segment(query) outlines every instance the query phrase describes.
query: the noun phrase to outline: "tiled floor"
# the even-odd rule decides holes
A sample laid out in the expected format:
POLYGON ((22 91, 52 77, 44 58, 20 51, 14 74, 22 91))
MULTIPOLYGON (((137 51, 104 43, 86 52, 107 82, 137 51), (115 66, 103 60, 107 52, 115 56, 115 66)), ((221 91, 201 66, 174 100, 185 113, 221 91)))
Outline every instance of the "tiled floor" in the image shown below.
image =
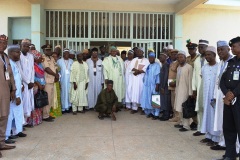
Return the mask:
POLYGON ((181 133, 177 129, 173 127, 173 123, 169 122, 153 121, 138 113, 133 115, 126 111, 122 111, 116 114, 117 121, 113 122, 109 119, 99 120, 96 112, 91 111, 84 114, 79 114, 75 116, 71 114, 68 114, 56 119, 54 123, 44 123, 33 128, 27 129, 26 133, 29 135, 25 138, 17 138, 16 149, 8 151, 3 151, 3 159, 22 160, 210 160, 221 157, 225 152, 220 151, 212 151, 206 146, 198 142, 204 137, 192 137, 192 131, 181 133))

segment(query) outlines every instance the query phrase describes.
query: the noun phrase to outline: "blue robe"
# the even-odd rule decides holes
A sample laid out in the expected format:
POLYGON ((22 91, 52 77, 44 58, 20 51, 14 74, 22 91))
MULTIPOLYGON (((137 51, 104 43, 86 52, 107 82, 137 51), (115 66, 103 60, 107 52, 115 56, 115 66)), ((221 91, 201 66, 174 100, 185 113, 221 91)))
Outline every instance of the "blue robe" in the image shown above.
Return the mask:
MULTIPOLYGON (((16 103, 16 101, 10 102, 10 111, 9 113, 7 126, 6 133, 6 140, 11 135, 11 131, 13 128, 13 135, 19 134, 18 133, 23 131, 23 127, 24 117, 23 109, 22 92, 22 78, 19 69, 15 61, 10 60, 10 62, 12 69, 14 77, 16 88, 16 92, 15 94, 16 98, 20 98, 21 100, 21 104, 17 106, 16 103)), ((27 89, 26 87, 25 89, 27 89)))
POLYGON ((58 66, 62 69, 60 69, 60 73, 61 77, 60 76, 61 92, 61 99, 62 111, 68 110, 71 105, 70 101, 70 97, 69 96, 71 84, 70 81, 70 75, 71 67, 73 63, 73 60, 70 59, 67 61, 62 58, 57 61, 58 66))
POLYGON ((143 86, 141 102, 141 106, 144 110, 147 115, 148 115, 151 113, 155 116, 159 116, 160 109, 156 109, 152 107, 151 102, 152 101, 151 99, 153 94, 160 94, 155 91, 156 87, 156 84, 160 84, 160 70, 161 68, 159 64, 155 62, 156 63, 151 64, 147 67, 146 72, 143 79, 143 86))
POLYGON ((216 105, 214 108, 211 106, 211 99, 215 98, 214 97, 214 94, 215 82, 217 74, 218 64, 213 65, 215 66, 209 66, 211 65, 207 64, 202 67, 202 69, 203 95, 203 106, 204 110, 202 124, 201 131, 202 133, 206 133, 206 138, 210 139, 215 142, 219 142, 220 136, 220 132, 218 131, 214 131, 214 123, 215 109, 216 105))

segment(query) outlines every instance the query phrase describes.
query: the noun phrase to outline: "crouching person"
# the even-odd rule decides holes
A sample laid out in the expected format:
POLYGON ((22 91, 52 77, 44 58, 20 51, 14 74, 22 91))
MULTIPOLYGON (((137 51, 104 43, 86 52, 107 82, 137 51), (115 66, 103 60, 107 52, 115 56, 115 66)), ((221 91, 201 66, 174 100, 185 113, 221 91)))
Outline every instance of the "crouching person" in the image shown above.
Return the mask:
POLYGON ((95 110, 100 113, 99 114, 98 118, 101 120, 103 120, 105 115, 105 117, 107 117, 111 116, 112 120, 115 121, 116 121, 116 118, 113 112, 117 111, 116 110, 116 106, 118 102, 118 97, 116 95, 114 90, 113 89, 113 82, 112 80, 108 80, 107 83, 107 88, 102 90, 98 96, 97 103, 95 107, 95 110))

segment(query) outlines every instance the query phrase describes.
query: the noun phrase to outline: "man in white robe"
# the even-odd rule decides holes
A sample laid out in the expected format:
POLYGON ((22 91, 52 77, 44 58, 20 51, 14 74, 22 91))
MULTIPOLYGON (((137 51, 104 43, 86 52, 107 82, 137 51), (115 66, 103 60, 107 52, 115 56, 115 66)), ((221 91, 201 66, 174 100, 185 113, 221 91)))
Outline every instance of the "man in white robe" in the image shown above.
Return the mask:
POLYGON ((117 56, 117 51, 116 47, 112 46, 110 50, 111 51, 111 55, 107 57, 105 57, 102 63, 103 67, 103 72, 105 80, 105 85, 108 80, 112 80, 114 83, 113 89, 115 92, 118 98, 118 102, 121 103, 122 103, 122 101, 125 96, 125 88, 124 71, 124 63, 121 57, 119 56, 117 56))
POLYGON ((23 94, 22 93, 23 103, 24 112, 25 122, 27 118, 30 117, 31 113, 34 109, 34 96, 33 94, 34 78, 35 73, 34 68, 34 59, 33 55, 29 52, 30 41, 27 39, 23 39, 21 45, 21 50, 20 61, 18 61, 18 64, 22 78, 24 87, 25 88, 23 94))
MULTIPOLYGON (((233 58, 233 55, 230 54, 230 49, 227 42, 225 41, 218 41, 217 44, 217 50, 220 60, 221 60, 218 66, 216 81, 215 80, 214 98, 216 102, 215 114, 214 121, 214 131, 219 131, 221 132, 220 136, 220 140, 218 144, 214 146, 211 147, 212 150, 224 150, 226 149, 225 140, 223 134, 223 109, 224 105, 223 101, 224 95, 221 90, 219 84, 220 86, 220 81, 221 77, 227 66, 229 60, 233 58)), ((238 154, 239 151, 239 143, 237 139, 236 146, 236 150, 238 154)))
POLYGON ((96 105, 98 96, 102 89, 104 84, 103 69, 102 64, 102 60, 98 58, 98 50, 97 48, 93 48, 91 51, 91 58, 89 58, 86 62, 88 66, 88 77, 89 75, 88 91, 87 95, 88 101, 88 109, 93 109, 95 106, 96 105))
POLYGON ((192 84, 193 96, 196 97, 196 106, 195 110, 197 113, 197 119, 198 123, 197 132, 193 133, 194 136, 200 136, 205 134, 201 133, 201 125, 203 113, 203 103, 202 105, 203 100, 203 96, 201 82, 202 81, 201 74, 201 69, 203 65, 207 64, 207 62, 205 59, 205 52, 207 48, 209 42, 206 40, 200 40, 199 39, 198 50, 201 55, 198 57, 196 59, 194 63, 193 76, 192 80, 192 84))
POLYGON ((216 145, 219 141, 220 137, 220 133, 218 130, 217 132, 213 130, 214 126, 215 107, 214 94, 215 82, 217 75, 218 64, 216 61, 216 48, 212 46, 208 46, 205 53, 205 57, 208 63, 202 67, 202 75, 203 95, 203 115, 201 133, 202 133, 206 134, 204 139, 203 139, 199 142, 204 143, 208 146, 212 146, 216 145))
POLYGON ((72 103, 72 107, 73 115, 76 115, 78 110, 80 113, 84 113, 83 107, 88 106, 87 95, 88 81, 89 83, 88 72, 88 65, 83 60, 83 54, 81 53, 79 54, 77 54, 77 61, 74 62, 71 68, 70 82, 73 84, 71 84, 70 95, 70 102, 72 103))
MULTIPOLYGON (((144 51, 140 49, 138 49, 137 52, 137 57, 132 60, 129 67, 130 67, 131 75, 129 75, 129 79, 127 91, 126 91, 128 95, 129 100, 126 100, 126 103, 132 103, 132 106, 127 106, 130 107, 132 107, 128 109, 132 109, 131 114, 137 113, 138 107, 140 106, 140 102, 143 86, 143 78, 145 74, 145 72, 149 64, 150 64, 148 59, 146 58, 144 58, 144 51)), ((141 114, 145 114, 143 110, 141 114)))
POLYGON ((132 71, 130 66, 131 62, 132 61, 134 56, 134 52, 133 50, 129 50, 128 52, 128 56, 126 61, 124 62, 125 68, 125 76, 126 88, 126 92, 125 97, 126 107, 128 110, 132 108, 132 104, 130 103, 128 102, 130 102, 131 92, 127 92, 128 90, 129 83, 131 74, 132 74, 132 71))
POLYGON ((23 120, 24 120, 22 100, 22 78, 16 62, 20 60, 20 47, 17 45, 12 45, 8 47, 8 54, 10 58, 10 62, 12 69, 14 77, 16 88, 16 98, 15 100, 10 102, 10 109, 8 118, 8 122, 6 132, 6 138, 5 143, 10 144, 15 143, 15 141, 10 139, 10 137, 26 137, 26 134, 22 133, 23 131, 23 120), (14 136, 11 136, 11 129, 12 131, 12 132, 14 136))
POLYGON ((71 84, 70 81, 70 72, 72 64, 73 64, 73 60, 69 58, 69 49, 64 49, 63 53, 63 57, 57 61, 57 63, 60 68, 60 75, 61 93, 61 99, 62 113, 67 112, 68 112, 69 109, 71 105, 69 97, 70 88, 71 84))

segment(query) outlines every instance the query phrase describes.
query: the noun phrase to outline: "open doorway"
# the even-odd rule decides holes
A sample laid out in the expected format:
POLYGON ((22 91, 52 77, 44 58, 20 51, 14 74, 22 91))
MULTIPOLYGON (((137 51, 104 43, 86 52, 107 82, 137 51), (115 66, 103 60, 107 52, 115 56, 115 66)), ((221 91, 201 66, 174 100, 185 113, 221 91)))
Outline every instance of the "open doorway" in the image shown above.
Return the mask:
POLYGON ((125 50, 127 51, 131 49, 131 42, 126 42, 122 41, 124 42, 114 41, 90 41, 90 48, 91 48, 95 47, 99 49, 100 46, 104 46, 105 45, 108 52, 109 52, 110 47, 112 46, 116 46, 117 48, 120 52, 121 54, 121 51, 125 50))

